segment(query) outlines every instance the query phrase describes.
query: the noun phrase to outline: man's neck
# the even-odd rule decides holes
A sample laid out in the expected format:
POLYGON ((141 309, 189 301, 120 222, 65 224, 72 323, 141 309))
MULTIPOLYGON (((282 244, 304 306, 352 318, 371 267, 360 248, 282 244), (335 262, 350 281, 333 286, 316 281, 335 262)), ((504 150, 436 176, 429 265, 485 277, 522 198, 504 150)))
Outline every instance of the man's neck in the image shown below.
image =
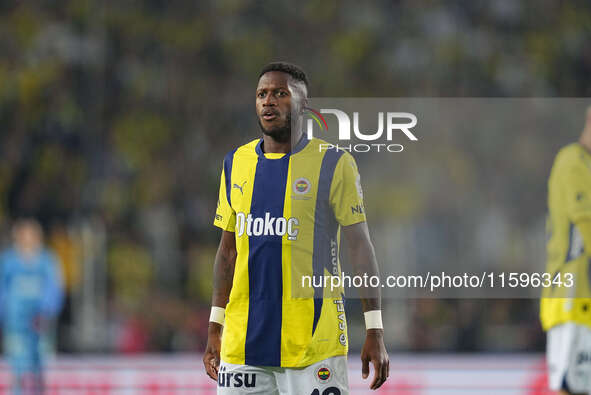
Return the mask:
MULTIPOLYGON (((292 148, 292 143, 291 138, 286 142, 278 142, 270 136, 263 134, 263 149, 264 153, 289 153, 292 148)), ((297 142, 301 137, 301 133, 296 140, 297 142)))
POLYGON ((278 142, 271 137, 267 135, 263 135, 263 151, 266 153, 286 153, 290 152, 291 148, 291 139, 286 142, 278 142))

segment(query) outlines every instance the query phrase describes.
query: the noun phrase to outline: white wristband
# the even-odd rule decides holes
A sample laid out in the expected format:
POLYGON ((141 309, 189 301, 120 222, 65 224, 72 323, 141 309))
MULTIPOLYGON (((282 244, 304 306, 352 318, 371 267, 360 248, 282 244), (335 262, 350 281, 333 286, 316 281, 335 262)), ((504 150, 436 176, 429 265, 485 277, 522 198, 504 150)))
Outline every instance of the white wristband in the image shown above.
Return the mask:
POLYGON ((364 313, 366 328, 367 329, 383 329, 381 310, 371 310, 373 311, 368 311, 364 313))
POLYGON ((216 306, 212 306, 209 321, 211 322, 215 322, 223 326, 224 325, 225 317, 225 308, 220 307, 216 306))

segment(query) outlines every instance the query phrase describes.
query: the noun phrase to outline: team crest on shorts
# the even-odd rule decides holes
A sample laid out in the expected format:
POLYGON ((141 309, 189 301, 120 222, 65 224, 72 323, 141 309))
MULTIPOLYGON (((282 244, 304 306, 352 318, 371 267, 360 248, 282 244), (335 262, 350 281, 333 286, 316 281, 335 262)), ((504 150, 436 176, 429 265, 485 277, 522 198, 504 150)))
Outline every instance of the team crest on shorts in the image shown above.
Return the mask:
POLYGON ((294 181, 293 188, 294 193, 299 194, 305 194, 309 192, 310 190, 311 184, 309 180, 303 177, 298 179, 294 181))
POLYGON ((317 380, 321 383, 326 383, 330 381, 331 377, 331 373, 330 369, 326 366, 323 365, 317 369, 316 374, 317 380))

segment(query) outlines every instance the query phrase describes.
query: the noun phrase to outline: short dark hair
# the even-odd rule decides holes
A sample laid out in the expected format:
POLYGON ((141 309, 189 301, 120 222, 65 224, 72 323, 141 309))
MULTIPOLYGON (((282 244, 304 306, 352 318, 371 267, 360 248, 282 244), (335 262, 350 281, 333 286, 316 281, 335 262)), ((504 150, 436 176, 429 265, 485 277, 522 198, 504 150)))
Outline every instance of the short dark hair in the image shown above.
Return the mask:
POLYGON ((304 71, 298 66, 290 63, 284 62, 273 62, 264 66, 259 75, 259 78, 267 72, 278 71, 286 73, 296 80, 304 83, 307 89, 308 87, 308 80, 306 75, 304 71))

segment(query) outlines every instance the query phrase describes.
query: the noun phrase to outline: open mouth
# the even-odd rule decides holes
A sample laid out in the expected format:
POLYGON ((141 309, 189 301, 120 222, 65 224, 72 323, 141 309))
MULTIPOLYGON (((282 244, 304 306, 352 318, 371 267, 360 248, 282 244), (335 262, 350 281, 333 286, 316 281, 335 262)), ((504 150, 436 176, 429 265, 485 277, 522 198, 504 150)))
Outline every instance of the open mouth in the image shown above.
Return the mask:
POLYGON ((268 110, 267 110, 262 113, 262 118, 266 121, 271 121, 277 118, 278 117, 278 113, 274 111, 268 110))

